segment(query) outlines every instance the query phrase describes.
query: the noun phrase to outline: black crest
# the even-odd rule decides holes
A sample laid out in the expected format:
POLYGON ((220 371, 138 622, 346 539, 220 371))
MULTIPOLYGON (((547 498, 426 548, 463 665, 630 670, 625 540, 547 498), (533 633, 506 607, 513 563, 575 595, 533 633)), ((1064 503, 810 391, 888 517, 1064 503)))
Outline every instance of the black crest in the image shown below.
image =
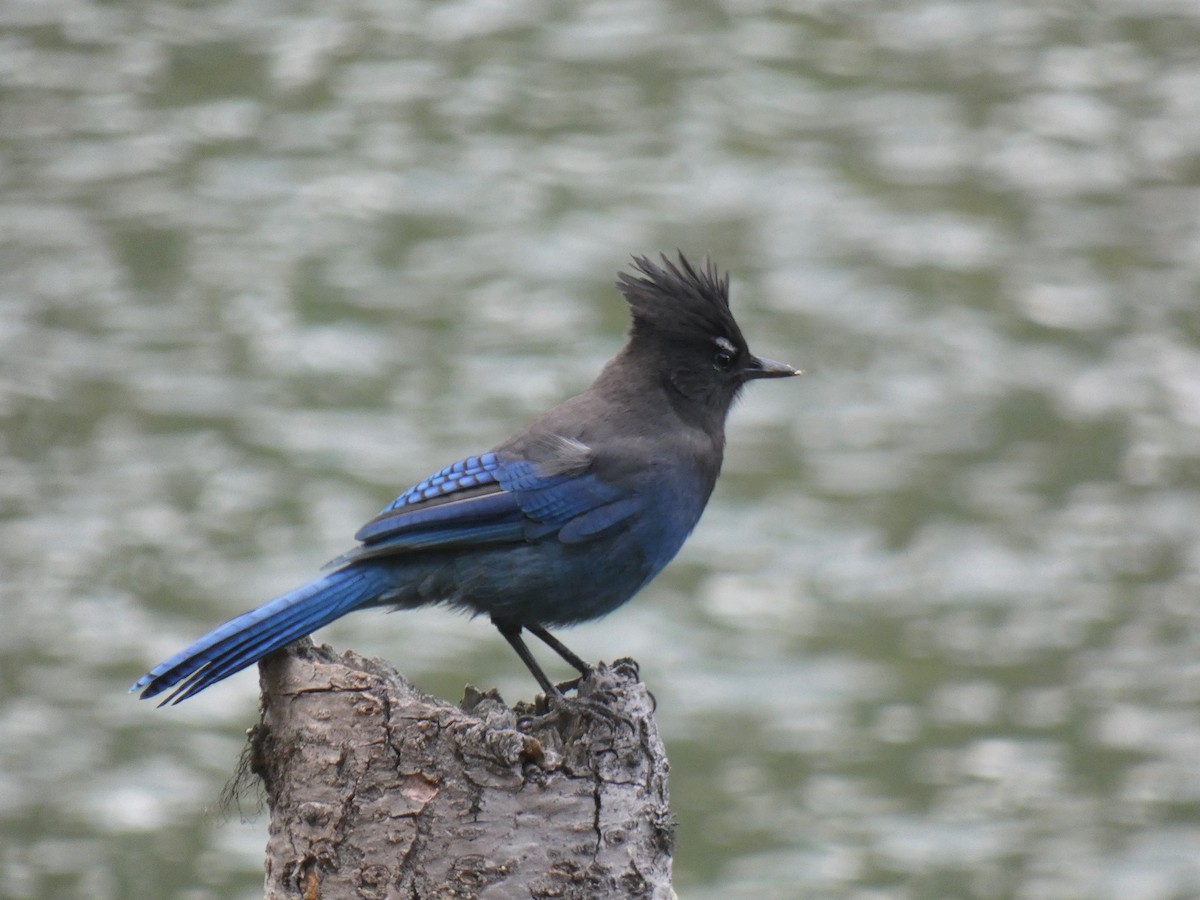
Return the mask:
POLYGON ((696 269, 680 251, 677 264, 661 254, 661 267, 646 257, 635 256, 632 263, 639 274, 623 272, 618 275, 617 286, 631 307, 634 333, 648 329, 667 336, 688 340, 710 340, 719 335, 737 343, 743 343, 739 329, 729 309, 728 274, 720 272, 706 255, 702 268, 696 269))

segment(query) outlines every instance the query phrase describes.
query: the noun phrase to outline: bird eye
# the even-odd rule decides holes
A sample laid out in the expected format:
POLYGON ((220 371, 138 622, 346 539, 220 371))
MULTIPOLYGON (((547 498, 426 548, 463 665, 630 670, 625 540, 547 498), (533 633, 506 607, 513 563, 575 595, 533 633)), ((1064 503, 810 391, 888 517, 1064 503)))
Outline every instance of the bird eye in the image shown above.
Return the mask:
POLYGON ((736 360, 736 354, 732 349, 720 345, 713 356, 714 366, 718 371, 728 371, 734 364, 736 360))

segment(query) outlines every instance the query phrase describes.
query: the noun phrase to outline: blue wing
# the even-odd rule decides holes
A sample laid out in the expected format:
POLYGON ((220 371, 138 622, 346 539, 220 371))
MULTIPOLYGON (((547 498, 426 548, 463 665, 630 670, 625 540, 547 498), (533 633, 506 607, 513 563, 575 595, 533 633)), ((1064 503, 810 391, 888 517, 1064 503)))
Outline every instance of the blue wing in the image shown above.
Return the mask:
POLYGON ((459 460, 404 492, 355 534, 362 545, 331 563, 337 568, 362 559, 398 555, 421 550, 458 548, 487 544, 525 542, 554 538, 565 543, 583 542, 610 531, 642 508, 642 498, 628 495, 594 472, 594 455, 584 443, 550 434, 532 444, 522 456, 496 451, 459 460))

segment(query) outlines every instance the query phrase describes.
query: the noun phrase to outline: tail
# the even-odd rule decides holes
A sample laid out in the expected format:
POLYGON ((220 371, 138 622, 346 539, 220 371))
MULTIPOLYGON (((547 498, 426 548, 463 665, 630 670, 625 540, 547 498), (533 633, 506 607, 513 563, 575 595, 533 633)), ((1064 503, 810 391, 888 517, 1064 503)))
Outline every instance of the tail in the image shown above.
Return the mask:
POLYGON ((359 566, 334 571, 225 623, 149 671, 132 685, 130 692, 141 691, 141 699, 151 698, 170 688, 176 688, 160 705, 178 703, 254 663, 272 651, 307 635, 384 592, 389 585, 379 569, 359 566))

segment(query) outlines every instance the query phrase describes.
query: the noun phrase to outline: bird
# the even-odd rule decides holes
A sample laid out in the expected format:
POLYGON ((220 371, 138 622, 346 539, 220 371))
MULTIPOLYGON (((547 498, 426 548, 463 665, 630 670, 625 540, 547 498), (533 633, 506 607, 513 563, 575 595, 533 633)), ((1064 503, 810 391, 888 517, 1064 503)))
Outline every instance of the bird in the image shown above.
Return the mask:
POLYGON ((793 366, 753 355, 729 308, 729 274, 720 272, 708 256, 696 267, 679 251, 677 260, 634 255, 630 270, 619 272, 616 286, 629 306, 631 321, 625 345, 584 392, 566 400, 493 449, 458 460, 404 491, 356 533, 357 546, 330 562, 317 578, 222 624, 141 676, 129 689, 146 699, 171 691, 158 705, 180 702, 354 610, 375 607, 402 609, 441 605, 489 618, 534 676, 547 699, 563 697, 527 647, 523 633, 536 637, 584 677, 593 669, 548 630, 603 617, 631 599, 669 563, 696 525, 714 489, 723 461, 727 415, 747 382, 801 375, 793 366))

